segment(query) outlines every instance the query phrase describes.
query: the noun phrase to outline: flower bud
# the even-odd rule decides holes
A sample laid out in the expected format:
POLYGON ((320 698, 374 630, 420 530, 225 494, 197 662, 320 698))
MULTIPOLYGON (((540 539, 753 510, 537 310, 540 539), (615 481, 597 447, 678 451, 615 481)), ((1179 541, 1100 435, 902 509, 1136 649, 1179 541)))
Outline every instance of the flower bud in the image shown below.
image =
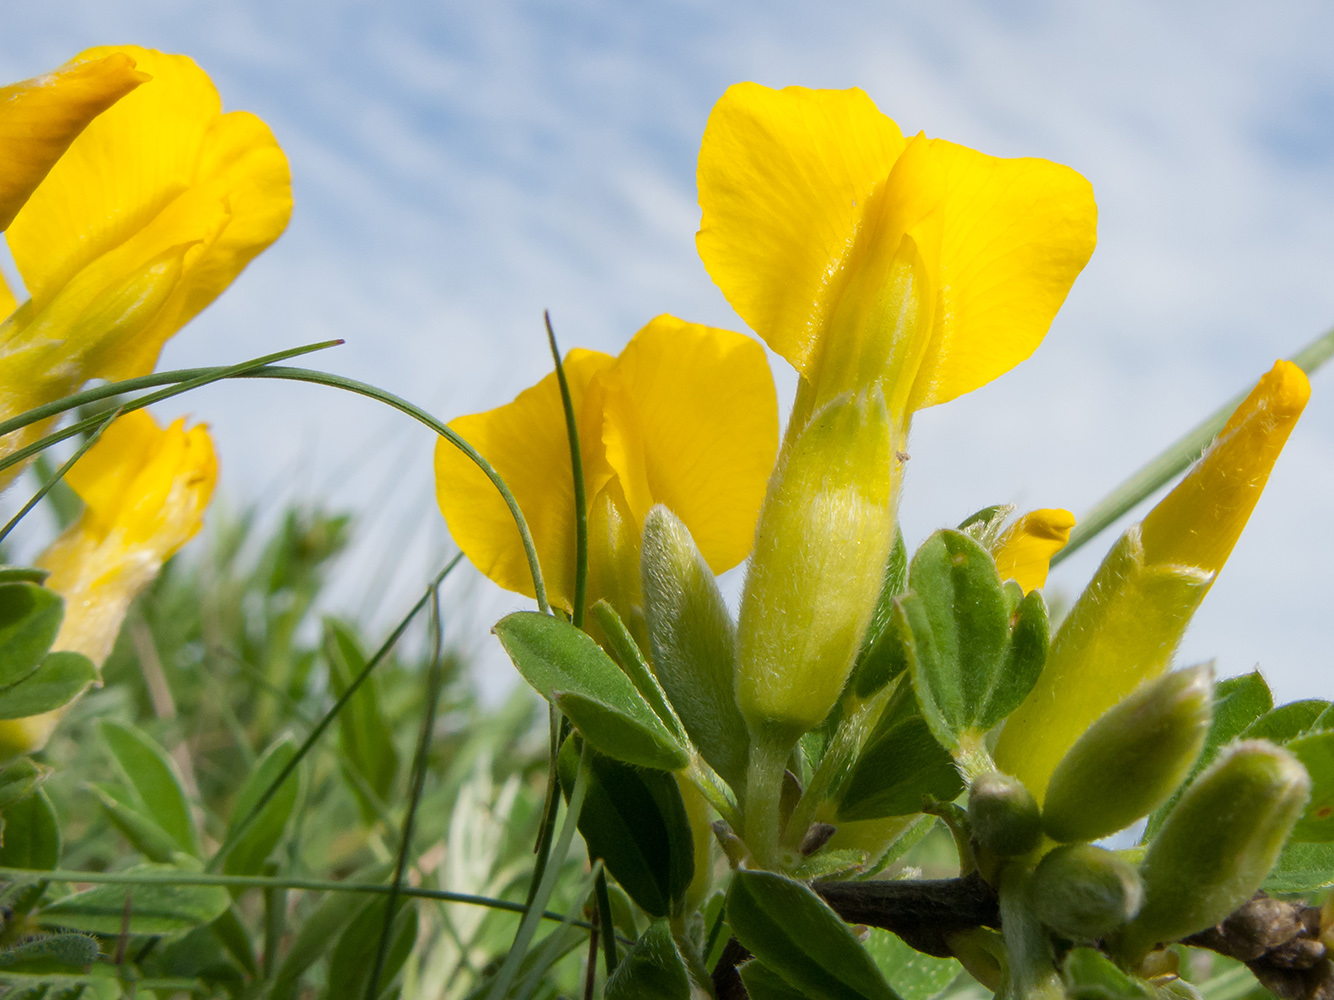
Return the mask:
POLYGON ((968 812, 973 836, 982 848, 1000 856, 1014 856, 1024 854, 1036 847, 1041 835, 1041 819, 1036 802, 1030 792, 1016 778, 997 772, 987 772, 974 779, 970 789, 968 812))
POLYGON ((1166 801, 1188 774, 1203 745, 1211 721, 1212 665, 1206 664, 1175 672, 1144 684, 1098 719, 1062 758, 1051 777, 1043 808, 1043 825, 1049 836, 1058 841, 1093 841, 1125 828, 1166 801))
POLYGON ((884 567, 894 536, 894 505, 898 475, 890 418, 879 390, 854 396, 843 394, 818 411, 790 445, 771 479, 758 524, 755 550, 741 603, 738 631, 737 701, 752 730, 771 729, 793 734, 811 729, 823 720, 843 689, 878 598, 884 567))
POLYGON ((1138 916, 1127 926, 1114 949, 1125 962, 1136 963, 1157 944, 1175 941, 1218 923, 1253 895, 1271 870, 1291 830, 1301 816, 1310 794, 1311 781, 1301 763, 1288 751, 1264 741, 1243 741, 1226 748, 1215 762, 1192 783, 1165 820, 1140 866, 1146 896, 1138 916))
POLYGON ((1143 900, 1143 889, 1140 878, 1133 866, 1112 852, 1087 844, 1074 844, 1058 847, 1045 856, 1034 872, 1030 888, 1032 906, 1041 921, 1059 935, 1077 940, 1098 940, 1116 930, 1136 915, 1143 900))
POLYGON ((1016 580, 1025 594, 1045 584, 1052 557, 1068 544, 1070 532, 1076 522, 1071 512, 1061 509, 1038 509, 1025 514, 1002 532, 991 548, 1001 580, 1016 580))
POLYGON ((1207 452, 1140 525, 1132 526, 1112 549, 1066 619, 1053 644, 1044 672, 1023 705, 1011 715, 996 747, 995 760, 1002 769, 1019 776, 1041 801, 1054 767, 1085 729, 1144 680, 1164 671, 1191 618, 1230 553, 1262 491, 1272 467, 1309 398, 1309 383, 1298 366, 1279 360, 1238 407, 1207 452))

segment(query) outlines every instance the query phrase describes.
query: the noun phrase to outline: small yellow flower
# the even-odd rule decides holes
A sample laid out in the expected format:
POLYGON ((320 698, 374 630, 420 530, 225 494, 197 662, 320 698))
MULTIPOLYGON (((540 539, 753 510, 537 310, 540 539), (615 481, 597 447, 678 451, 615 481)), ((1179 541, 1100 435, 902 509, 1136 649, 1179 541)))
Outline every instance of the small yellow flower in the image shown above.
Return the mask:
MULTIPOLYGON (((84 98, 85 112, 136 82, 138 86, 92 120, 73 140, 26 200, 8 228, 7 241, 30 298, 0 325, 0 420, 74 391, 89 378, 121 379, 151 372, 164 342, 211 301, 284 229, 292 208, 287 160, 266 125, 248 112, 221 113, 219 95, 206 74, 187 57, 127 46, 87 50, 55 75, 95 94, 84 98)), ((42 102, 18 84, 32 115, 41 116, 57 140, 72 130, 69 107, 52 97, 42 102)), ((0 126, 0 162, 15 155, 34 157, 33 145, 0 126)), ((46 430, 33 427, 6 437, 0 455, 9 454, 46 430)), ((26 189, 32 177, 13 179, 15 192, 26 189)), ((43 149, 47 156, 56 151, 54 140, 43 149)))
MULTIPOLYGON (((37 565, 50 573, 45 584, 65 598, 64 619, 51 649, 83 653, 99 668, 111 652, 130 603, 155 578, 165 561, 198 531, 217 479, 217 463, 212 442, 204 424, 186 430, 183 417, 163 431, 146 410, 135 410, 114 421, 64 478, 87 505, 79 518, 37 558, 37 565)), ((68 706, 38 716, 0 721, 0 760, 43 747, 68 706)))
POLYGON ((989 382, 1022 361, 1037 347, 1095 245, 1096 209, 1088 181, 1070 169, 1041 159, 999 159, 938 139, 906 138, 861 90, 772 89, 744 82, 731 87, 715 106, 706 128, 698 163, 699 198, 703 213, 696 245, 708 271, 740 316, 803 377, 788 439, 819 407, 841 393, 879 383, 892 418, 901 423, 915 410, 949 400, 989 382))
MULTIPOLYGON (((655 504, 664 504, 686 523, 710 569, 719 573, 741 562, 751 547, 755 523, 777 447, 776 395, 762 347, 744 335, 688 323, 664 314, 637 332, 618 357, 578 348, 564 360, 579 428, 590 529, 588 602, 605 597, 625 616, 639 603, 639 539, 644 517, 655 504)), ((553 372, 505 406, 452 420, 450 427, 471 443, 493 466, 510 487, 530 527, 551 603, 572 610, 575 578, 575 533, 573 476, 560 390, 553 372)), ((478 569, 506 590, 535 595, 516 525, 505 505, 483 473, 445 440, 436 449, 437 498, 455 540, 478 569)))
POLYGON ((995 761, 1003 770, 1020 778, 1040 801, 1053 771, 1063 755, 1095 720, 1146 680, 1165 671, 1191 618, 1228 557, 1257 502, 1275 462, 1309 398, 1309 381, 1298 366, 1279 360, 1240 405, 1204 456, 1140 524, 1132 526, 1111 550, 1057 633, 1044 671, 1026 701, 1009 718, 996 747, 995 761))
POLYGON ((1076 520, 1071 512, 1061 509, 1038 509, 1025 514, 1002 532, 992 553, 1002 580, 1015 580, 1026 594, 1045 585, 1051 560, 1068 542, 1076 520))

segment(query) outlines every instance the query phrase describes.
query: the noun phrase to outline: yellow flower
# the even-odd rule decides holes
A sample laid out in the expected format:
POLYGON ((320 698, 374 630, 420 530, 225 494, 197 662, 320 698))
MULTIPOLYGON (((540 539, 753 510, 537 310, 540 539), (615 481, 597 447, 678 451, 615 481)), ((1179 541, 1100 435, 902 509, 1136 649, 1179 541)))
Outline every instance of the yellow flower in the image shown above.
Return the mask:
MULTIPOLYGON (((751 547, 756 518, 777 447, 777 401, 762 347, 744 335, 688 323, 664 314, 637 332, 618 357, 578 348, 564 360, 579 428, 590 528, 588 602, 605 597, 625 616, 639 603, 639 538, 644 518, 655 504, 664 504, 686 523, 711 570, 720 573, 743 560, 751 547)), ((559 387, 553 372, 505 406, 453 420, 450 425, 493 465, 512 491, 530 527, 551 604, 572 610, 575 578, 575 533, 573 476, 559 387)), ((442 438, 436 449, 437 498, 453 537, 477 568, 506 590, 535 595, 515 522, 494 488, 473 463, 442 438)))
POLYGON ((698 167, 699 198, 703 213, 697 245, 708 272, 743 319, 802 375, 788 439, 821 406, 842 392, 880 384, 892 418, 900 424, 916 409, 947 401, 1003 374, 1034 351, 1095 245, 1096 209, 1088 181, 1068 168, 1040 159, 1000 159, 921 134, 908 140, 862 91, 782 90, 742 82, 730 88, 714 108, 704 134, 698 167))
POLYGON ((1040 801, 1056 764, 1090 724, 1144 681, 1165 671, 1190 619, 1228 557, 1257 502, 1277 458, 1309 398, 1310 384, 1298 366, 1279 360, 1240 405, 1204 456, 1140 524, 1132 526, 1108 554, 1054 639, 1046 667, 1025 702, 1009 718, 996 747, 996 762, 1003 770, 1020 778, 1040 801))
MULTIPOLYGON (((45 583, 65 600, 64 619, 51 649, 81 653, 99 667, 110 654, 131 601, 156 577, 164 562, 198 531, 217 478, 217 464, 211 440, 204 424, 186 430, 183 417, 163 431, 145 409, 133 411, 114 421, 64 478, 87 505, 79 518, 37 558, 37 565, 51 573, 45 583)), ((38 716, 0 721, 0 759, 42 748, 68 706, 38 716)))
POLYGON ((1068 543, 1070 533, 1075 524, 1075 518, 1070 512, 1062 509, 1038 509, 1024 515, 1003 531, 992 552, 1002 580, 1015 580, 1026 594, 1045 585, 1051 559, 1068 543))
MULTIPOLYGON (((291 211, 290 178, 286 159, 264 122, 246 112, 221 113, 219 95, 207 75, 186 57, 128 46, 87 50, 60 72, 89 90, 100 77, 91 67, 118 66, 137 80, 152 77, 88 123, 38 185, 9 226, 7 240, 31 300, 18 307, 0 327, 0 420, 71 392, 89 378, 121 379, 151 372, 164 342, 222 291, 254 257, 283 231, 291 211)), ((71 114, 59 101, 29 99, 33 115, 45 112, 53 130, 71 114)), ((0 455, 10 454, 46 430, 32 427, 4 438, 0 455)), ((0 131, 2 160, 29 148, 0 131)), ((116 88, 104 82, 103 99, 116 88)))

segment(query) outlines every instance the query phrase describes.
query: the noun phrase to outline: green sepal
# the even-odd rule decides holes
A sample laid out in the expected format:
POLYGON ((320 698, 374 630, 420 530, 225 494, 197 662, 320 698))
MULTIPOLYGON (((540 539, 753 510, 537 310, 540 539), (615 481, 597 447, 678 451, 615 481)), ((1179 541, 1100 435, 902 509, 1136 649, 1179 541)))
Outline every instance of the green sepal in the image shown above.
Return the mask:
POLYGON ((1185 779, 1200 752, 1210 726, 1212 702, 1212 664, 1206 664, 1170 673, 1145 683, 1100 717, 1074 744, 1057 765, 1048 784, 1043 807, 1043 826, 1051 838, 1064 842, 1096 840, 1123 829, 1165 802, 1185 779))
POLYGON ((775 873, 743 869, 734 874, 727 896, 727 915, 734 937, 759 960, 812 1000, 899 1000, 845 922, 806 885, 775 873))
POLYGON ((1133 965, 1158 943, 1175 941, 1217 923, 1252 896, 1271 871, 1292 828, 1301 817, 1310 793, 1310 780, 1298 759, 1289 751, 1263 741, 1243 741, 1230 745, 1182 796, 1151 843, 1140 868, 1145 890, 1144 906, 1115 942, 1114 953, 1133 965))
POLYGON ((0 582, 0 688, 15 684, 34 671, 43 660, 55 639, 63 619, 64 607, 62 598, 55 592, 32 582, 0 582))
POLYGON ((641 570, 645 615, 652 652, 653 671, 695 746, 717 773, 735 789, 743 786, 747 767, 749 733, 735 698, 736 628, 713 574, 683 522, 665 506, 657 505, 648 512, 643 527, 641 570))
POLYGON ((691 982, 686 964, 673 938, 669 924, 660 920, 653 923, 628 952, 607 981, 604 992, 604 1000, 691 1000, 691 982))
POLYGON ((560 618, 533 612, 518 612, 501 619, 493 629, 518 670, 535 689, 569 716, 572 723, 598 751, 630 764, 666 770, 678 770, 689 765, 689 752, 654 712, 619 666, 586 634, 560 618))
POLYGON ((1034 871, 1029 888, 1031 905, 1040 920, 1059 935, 1078 941, 1096 941, 1117 930, 1136 915, 1143 900, 1143 886, 1135 868, 1114 853, 1089 844, 1061 845, 1045 855, 1034 871))
MULTIPOLYGON (((589 762, 588 788, 577 826, 586 841, 590 859, 602 859, 607 870, 638 905, 653 917, 678 916, 694 874, 694 845, 686 809, 674 776, 661 770, 638 769, 594 751, 589 762)), ((558 773, 567 798, 577 775, 580 753, 577 739, 567 739, 558 756, 558 773)))
POLYGON ((841 822, 921 813, 923 795, 931 795, 944 801, 954 800, 963 790, 963 782, 951 757, 938 742, 920 713, 910 687, 905 683, 893 695, 837 793, 839 800, 837 816, 841 822))
POLYGON ((971 783, 967 810, 971 834, 981 848, 1000 857, 1012 857, 1028 853, 1037 846, 1042 834, 1042 819, 1035 799, 1023 784, 1011 776, 994 771, 981 774, 971 783))

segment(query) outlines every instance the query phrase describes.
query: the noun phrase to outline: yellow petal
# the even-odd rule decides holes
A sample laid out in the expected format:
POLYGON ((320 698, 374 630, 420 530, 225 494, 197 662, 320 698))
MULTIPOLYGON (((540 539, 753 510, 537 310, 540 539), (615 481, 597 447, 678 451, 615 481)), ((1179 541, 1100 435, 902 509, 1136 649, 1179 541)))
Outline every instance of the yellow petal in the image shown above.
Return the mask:
POLYGON ((1003 533, 993 554, 1002 580, 1016 580, 1026 593, 1043 586, 1046 581, 1052 557, 1068 543, 1070 532, 1076 523, 1073 514, 1063 509, 1039 509, 1025 514, 1003 533))
POLYGON ((791 87, 778 92, 749 82, 731 86, 711 112, 701 146, 697 175, 702 218, 696 245, 709 273, 737 312, 775 351, 802 372, 837 298, 843 261, 852 250, 870 193, 886 179, 905 142, 899 129, 861 90, 831 91, 791 87))
POLYGON ((1003 160, 921 135, 905 144, 897 128, 861 91, 777 91, 746 83, 730 89, 712 113, 701 150, 698 176, 703 217, 697 243, 707 269, 739 314, 816 387, 804 409, 816 408, 843 391, 859 391, 880 378, 892 414, 940 403, 985 384, 1027 357, 1038 345, 1095 244, 1096 210, 1088 182, 1070 169, 1038 159, 1003 160))
POLYGON ((913 163, 914 172, 896 171, 895 183, 913 187, 938 185, 942 192, 939 288, 931 343, 916 380, 910 407, 914 410, 941 403, 986 384, 1027 358, 1039 345, 1077 276, 1091 257, 1096 241, 1096 205, 1088 181, 1070 168, 1038 158, 1000 159, 938 139, 930 141, 930 156, 913 163))
POLYGON ((663 503, 687 525, 710 569, 719 573, 741 562, 752 547, 756 520, 777 448, 778 425, 776 395, 764 351, 754 340, 733 332, 685 322, 663 314, 637 332, 616 361, 599 379, 603 394, 603 438, 608 462, 616 473, 638 530, 652 506, 663 503))
POLYGON ((154 578, 164 562, 198 531, 217 480, 217 459, 205 425, 198 425, 186 431, 184 417, 163 431, 144 409, 117 418, 65 477, 84 501, 87 509, 37 560, 37 565, 51 572, 45 584, 66 598, 65 618, 52 648, 80 652, 100 665, 110 652, 130 603, 154 578))
POLYGON ((290 213, 290 178, 286 160, 266 126, 253 116, 238 112, 221 115, 219 96, 206 74, 187 58, 134 47, 89 50, 80 59, 126 53, 154 78, 94 121, 69 148, 13 222, 8 237, 15 261, 39 312, 79 275, 95 274, 108 285, 124 280, 173 247, 188 247, 177 286, 131 342, 105 355, 83 377, 122 378, 150 370, 163 342, 234 279, 247 262, 281 233, 290 213))
POLYGON ((17 307, 17 301, 3 275, 4 274, 0 274, 0 321, 6 319, 17 307))
MULTIPOLYGON (((537 552, 551 604, 572 607, 575 570, 575 529, 573 479, 565 417, 554 372, 507 404, 492 410, 455 419, 449 425, 487 459, 510 488, 527 521, 537 552)), ((505 589, 535 596, 530 573, 514 518, 490 481, 468 458, 446 440, 437 442, 435 461, 437 500, 455 541, 479 570, 505 589)), ((614 360, 603 353, 574 349, 564 362, 578 419, 588 498, 596 496, 611 474, 602 458, 600 409, 589 405, 589 383, 614 360)))
POLYGON ((1281 359, 1262 377, 1246 400, 1239 406, 1208 451, 1180 483, 1146 517, 1140 529, 1147 563, 1191 565, 1209 571, 1221 570, 1258 500, 1273 466, 1310 396, 1310 383, 1300 367, 1281 359))
POLYGON ((122 51, 97 58, 80 57, 53 72, 0 89, 0 199, 0 232, 7 228, 22 205, 69 146, 90 121, 150 77, 135 68, 135 59, 122 51))

